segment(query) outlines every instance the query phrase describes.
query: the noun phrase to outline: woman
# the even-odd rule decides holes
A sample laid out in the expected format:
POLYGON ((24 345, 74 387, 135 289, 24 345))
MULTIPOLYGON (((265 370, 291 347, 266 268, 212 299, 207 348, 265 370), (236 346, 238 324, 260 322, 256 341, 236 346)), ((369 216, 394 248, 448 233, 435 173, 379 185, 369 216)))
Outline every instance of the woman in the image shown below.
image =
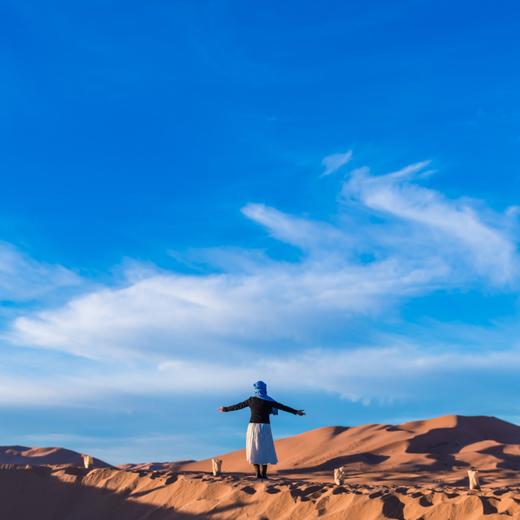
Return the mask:
POLYGON ((270 424, 270 414, 277 415, 279 409, 293 414, 302 416, 305 415, 304 410, 296 410, 277 402, 268 395, 266 383, 262 381, 257 381, 253 386, 255 390, 255 394, 244 401, 234 405, 225 407, 220 407, 218 411, 225 412, 229 412, 249 407, 251 411, 251 416, 247 431, 246 442, 246 458, 248 462, 254 465, 257 479, 267 479, 267 464, 275 464, 278 462, 275 450, 270 424))

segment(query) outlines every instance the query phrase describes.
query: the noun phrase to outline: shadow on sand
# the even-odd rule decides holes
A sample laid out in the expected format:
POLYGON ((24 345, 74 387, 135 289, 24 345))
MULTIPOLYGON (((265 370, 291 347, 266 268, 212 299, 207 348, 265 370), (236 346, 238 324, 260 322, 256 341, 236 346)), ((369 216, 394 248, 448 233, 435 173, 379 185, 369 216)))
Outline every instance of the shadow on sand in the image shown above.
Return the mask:
POLYGON ((131 500, 126 494, 75 483, 67 483, 54 476, 49 468, 41 467, 33 467, 29 469, 0 469, 0 518, 14 520, 129 520, 193 520, 211 517, 232 509, 241 508, 240 504, 213 509, 200 515, 177 511, 172 508, 131 500))
MULTIPOLYGON (((520 440, 520 428, 493 417, 480 416, 476 417, 456 416, 456 426, 433 429, 415 437, 409 441, 407 452, 425 454, 432 462, 430 466, 417 465, 414 469, 418 471, 428 471, 450 470, 456 467, 470 467, 469 463, 456 459, 455 455, 468 445, 484 441, 492 440, 498 443, 509 444, 518 444, 520 440)), ((499 447, 482 448, 481 453, 488 453, 502 460, 498 463, 497 467, 516 469, 520 462, 520 457, 507 454, 499 447)))

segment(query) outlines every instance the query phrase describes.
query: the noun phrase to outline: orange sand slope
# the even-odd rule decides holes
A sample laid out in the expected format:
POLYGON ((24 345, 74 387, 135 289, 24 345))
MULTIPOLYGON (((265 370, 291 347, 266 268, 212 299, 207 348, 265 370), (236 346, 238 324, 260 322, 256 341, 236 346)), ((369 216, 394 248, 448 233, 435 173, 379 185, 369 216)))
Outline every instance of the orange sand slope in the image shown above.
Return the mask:
MULTIPOLYGON (((476 466, 484 478, 497 484, 510 484, 520 481, 520 427, 493 417, 446 416, 438 418, 395 425, 368 425, 353 427, 326 427, 277 441, 276 447, 280 462, 274 471, 280 476, 293 476, 330 482, 333 469, 342 466, 346 467, 350 483, 385 482, 419 482, 430 483, 435 480, 461 484, 470 466, 476 466)), ((251 472, 250 467, 245 460, 244 450, 218 456, 223 460, 223 472, 251 472)), ((209 471, 210 460, 179 465, 181 471, 209 471)))
POLYGON ((72 467, 66 468, 19 466, 0 466, 0 518, 22 520, 36 519, 41 520, 69 519, 74 520, 184 520, 206 519, 305 520, 318 518, 332 520, 348 519, 357 520, 435 520, 520 519, 520 491, 518 487, 490 489, 475 493, 453 486, 405 486, 335 485, 282 478, 265 483, 259 483, 248 477, 229 475, 219 478, 201 474, 187 476, 169 472, 124 471, 111 468, 87 470, 72 467))
MULTIPOLYGON (((82 455, 74 451, 62 448, 30 448, 22 446, 0 446, 0 464, 11 464, 22 465, 26 464, 35 465, 64 465, 83 466, 82 455)), ((107 463, 93 457, 93 467, 110 467, 107 463)))

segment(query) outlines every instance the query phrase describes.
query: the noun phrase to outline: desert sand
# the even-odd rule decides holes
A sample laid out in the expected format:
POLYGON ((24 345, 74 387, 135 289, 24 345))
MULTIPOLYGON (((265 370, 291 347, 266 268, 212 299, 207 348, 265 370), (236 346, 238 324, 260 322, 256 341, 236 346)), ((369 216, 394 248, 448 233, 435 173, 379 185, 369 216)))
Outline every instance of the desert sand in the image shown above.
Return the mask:
POLYGON ((270 480, 264 482, 253 479, 241 451, 222 455, 224 473, 220 478, 210 475, 210 461, 182 463, 155 464, 153 469, 145 465, 86 470, 75 465, 4 464, 0 468, 0 518, 132 520, 189 519, 202 518, 225 519, 289 520, 318 518, 368 520, 382 519, 439 520, 520 518, 520 427, 491 417, 446 416, 440 418, 397 425, 375 425, 322 428, 276 442, 281 464, 270 480), (467 490, 467 470, 472 466, 479 468, 482 490, 472 491, 467 490), (342 486, 331 483, 333 467, 345 467, 346 478, 342 486))

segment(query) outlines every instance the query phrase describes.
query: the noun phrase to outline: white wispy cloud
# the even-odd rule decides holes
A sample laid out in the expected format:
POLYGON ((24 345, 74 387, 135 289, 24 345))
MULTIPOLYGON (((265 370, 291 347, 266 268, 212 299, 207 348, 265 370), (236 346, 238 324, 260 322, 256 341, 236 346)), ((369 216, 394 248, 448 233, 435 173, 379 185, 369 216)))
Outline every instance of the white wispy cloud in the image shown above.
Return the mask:
POLYGON ((195 276, 158 273, 120 288, 108 288, 75 298, 62 307, 20 317, 14 321, 10 338, 15 344, 54 349, 94 359, 161 356, 172 352, 179 355, 196 352, 209 354, 217 348, 232 351, 276 341, 295 343, 309 342, 324 325, 336 327, 350 316, 375 312, 399 298, 419 292, 443 277, 444 267, 435 265, 413 266, 390 259, 366 264, 326 265, 311 261, 298 265, 284 264, 260 267, 253 273, 195 276))
POLYGON ((452 262, 457 262, 497 284, 509 283, 516 279, 518 272, 518 261, 517 246, 509 230, 509 216, 506 211, 502 216, 467 200, 449 200, 440 193, 413 182, 413 175, 423 171, 429 163, 426 161, 410 165, 398 171, 386 175, 372 176, 367 168, 355 170, 343 186, 342 194, 345 201, 356 201, 365 207, 409 224, 407 235, 413 238, 413 247, 418 250, 425 245, 429 256, 437 254, 452 257, 452 262))
POLYGON ((340 250, 344 253, 353 245, 353 238, 342 230, 328 223, 315 221, 310 219, 286 214, 274 208, 261 204, 251 203, 242 208, 242 213, 268 230, 273 238, 308 251, 317 252, 325 250, 329 253, 331 249, 340 250))
POLYGON ((351 149, 346 152, 342 153, 337 153, 329 155, 323 158, 322 163, 324 169, 321 176, 328 176, 337 171, 351 161, 353 153, 351 149))
POLYGON ((57 291, 65 287, 76 286, 81 283, 80 277, 72 271, 59 265, 55 265, 37 261, 26 255, 12 245, 4 242, 0 242, 0 301, 22 301, 40 298, 46 294, 57 291))

